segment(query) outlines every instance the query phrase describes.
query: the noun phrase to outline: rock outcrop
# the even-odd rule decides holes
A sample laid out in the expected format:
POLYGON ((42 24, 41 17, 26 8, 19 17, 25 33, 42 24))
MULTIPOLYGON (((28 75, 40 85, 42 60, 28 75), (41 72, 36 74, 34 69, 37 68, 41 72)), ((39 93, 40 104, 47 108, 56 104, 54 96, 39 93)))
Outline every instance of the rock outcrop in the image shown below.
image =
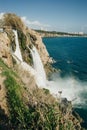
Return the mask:
MULTIPOLYGON (((6 33, 7 31, 8 37, 10 37, 12 41, 13 39, 12 40, 11 30, 14 29, 18 30, 19 37, 19 41, 21 42, 22 40, 22 43, 20 43, 22 45, 22 49, 26 50, 27 53, 27 47, 26 49, 27 45, 29 45, 34 44, 38 50, 38 51, 40 55, 44 65, 50 62, 52 62, 51 58, 50 58, 45 46, 42 42, 42 40, 39 34, 33 30, 27 28, 19 17, 14 14, 12 14, 8 13, 10 14, 5 14, 3 17, 3 22, 4 20, 3 24, 4 23, 2 28, 3 28, 6 33)), ((6 42, 8 42, 7 40, 6 42)))
POLYGON ((11 51, 10 48, 10 40, 7 35, 6 32, 2 32, 4 33, 0 33, 0 58, 2 58, 5 63, 10 67, 13 65, 12 61, 12 57, 10 51, 11 51))

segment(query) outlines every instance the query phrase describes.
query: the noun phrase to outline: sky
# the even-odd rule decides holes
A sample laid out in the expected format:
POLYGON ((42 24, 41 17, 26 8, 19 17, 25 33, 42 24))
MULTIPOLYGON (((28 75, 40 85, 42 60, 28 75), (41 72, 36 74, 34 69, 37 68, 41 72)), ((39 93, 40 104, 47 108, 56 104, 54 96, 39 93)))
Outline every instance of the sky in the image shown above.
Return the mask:
POLYGON ((14 13, 21 17, 24 22, 31 28, 37 29, 41 29, 50 31, 75 32, 82 32, 87 33, 87 0, 13 0, 15 1, 9 0, 0 0, 0 14, 3 13, 14 13))

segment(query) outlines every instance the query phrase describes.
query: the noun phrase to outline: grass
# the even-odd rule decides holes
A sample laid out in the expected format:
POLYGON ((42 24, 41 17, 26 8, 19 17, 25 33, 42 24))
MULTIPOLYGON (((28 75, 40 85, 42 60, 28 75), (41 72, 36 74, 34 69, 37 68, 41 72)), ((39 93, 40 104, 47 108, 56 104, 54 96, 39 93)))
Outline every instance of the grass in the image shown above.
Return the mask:
MULTIPOLYGON (((3 69, 2 75, 6 77, 6 78, 4 82, 5 85, 7 90, 7 96, 8 104, 10 115, 9 119, 10 123, 11 126, 16 130, 16 129, 21 130, 21 129, 24 130, 32 130, 37 128, 38 130, 43 128, 46 127, 47 129, 48 130, 54 129, 56 125, 55 112, 54 108, 48 105, 44 105, 43 108, 44 109, 44 113, 43 114, 43 111, 41 107, 42 106, 37 107, 30 105, 29 107, 25 105, 25 104, 22 99, 22 95, 21 91, 22 87, 20 86, 16 80, 16 78, 15 78, 17 74, 14 73, 16 72, 14 72, 4 64, 2 60, 0 60, 0 66, 4 68, 3 69), (41 119, 41 115, 43 115, 44 120, 41 119), (53 120, 55 121, 52 121, 53 120), (44 115, 45 112, 46 114, 45 113, 44 115)), ((45 91, 47 91, 46 89, 45 91)))
POLYGON ((2 75, 6 77, 5 81, 4 82, 5 85, 7 90, 7 96, 8 104, 10 115, 9 119, 11 124, 12 124, 13 127, 15 127, 15 126, 19 128, 19 126, 24 127, 25 125, 24 117, 24 113, 25 113, 27 109, 24 104, 22 100, 22 96, 21 98, 22 95, 20 89, 22 89, 20 85, 19 85, 15 79, 15 77, 18 75, 6 66, 2 60, 0 60, 0 65, 3 69, 2 75))
POLYGON ((21 46, 22 50, 25 50, 26 48, 26 35, 23 34, 23 32, 18 30, 18 35, 21 46))

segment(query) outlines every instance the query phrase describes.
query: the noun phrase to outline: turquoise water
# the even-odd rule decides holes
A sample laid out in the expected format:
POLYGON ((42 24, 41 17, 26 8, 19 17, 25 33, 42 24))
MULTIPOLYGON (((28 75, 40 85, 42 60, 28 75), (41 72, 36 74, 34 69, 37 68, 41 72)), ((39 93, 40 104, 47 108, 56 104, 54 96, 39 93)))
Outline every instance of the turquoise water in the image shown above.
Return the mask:
MULTIPOLYGON (((64 78, 71 77, 72 79, 72 76, 75 80, 78 90, 80 90, 78 96, 79 94, 80 99, 80 103, 77 98, 77 103, 73 105, 75 110, 77 111, 84 120, 84 123, 81 125, 87 129, 87 38, 81 37, 60 37, 58 38, 43 38, 43 41, 46 46, 47 49, 50 55, 55 61, 57 62, 53 64, 53 68, 54 67, 60 70, 60 74, 58 73, 62 79, 64 78)), ((73 91, 72 89, 71 91, 73 91)))

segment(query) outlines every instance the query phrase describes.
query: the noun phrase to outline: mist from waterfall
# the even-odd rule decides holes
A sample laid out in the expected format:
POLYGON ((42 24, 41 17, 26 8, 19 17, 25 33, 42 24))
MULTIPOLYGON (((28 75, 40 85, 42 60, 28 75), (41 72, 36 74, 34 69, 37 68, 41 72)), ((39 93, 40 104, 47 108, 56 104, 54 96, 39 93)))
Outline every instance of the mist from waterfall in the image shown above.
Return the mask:
POLYGON ((86 96, 87 98, 86 92, 87 94, 87 84, 86 82, 82 82, 72 76, 73 77, 65 77, 63 78, 59 75, 61 74, 56 73, 58 74, 53 74, 52 79, 52 81, 48 81, 48 85, 47 87, 50 91, 50 93, 56 97, 59 97, 59 91, 63 92, 62 93, 61 96, 62 98, 66 98, 71 101, 72 101, 73 106, 79 107, 80 109, 80 107, 87 108, 87 100, 86 96))
POLYGON ((12 52, 12 56, 13 56, 17 63, 17 64, 21 64, 19 65, 21 66, 23 70, 28 71, 30 73, 32 74, 30 75, 33 75, 36 81, 37 86, 40 87, 45 87, 46 85, 46 76, 45 72, 43 68, 43 64, 42 63, 39 55, 35 47, 34 47, 32 51, 30 48, 33 57, 34 65, 33 67, 28 64, 24 61, 23 60, 21 53, 21 51, 19 45, 18 37, 17 30, 13 30, 15 37, 16 48, 15 52, 12 52), (36 62, 37 61, 39 62, 36 62))

